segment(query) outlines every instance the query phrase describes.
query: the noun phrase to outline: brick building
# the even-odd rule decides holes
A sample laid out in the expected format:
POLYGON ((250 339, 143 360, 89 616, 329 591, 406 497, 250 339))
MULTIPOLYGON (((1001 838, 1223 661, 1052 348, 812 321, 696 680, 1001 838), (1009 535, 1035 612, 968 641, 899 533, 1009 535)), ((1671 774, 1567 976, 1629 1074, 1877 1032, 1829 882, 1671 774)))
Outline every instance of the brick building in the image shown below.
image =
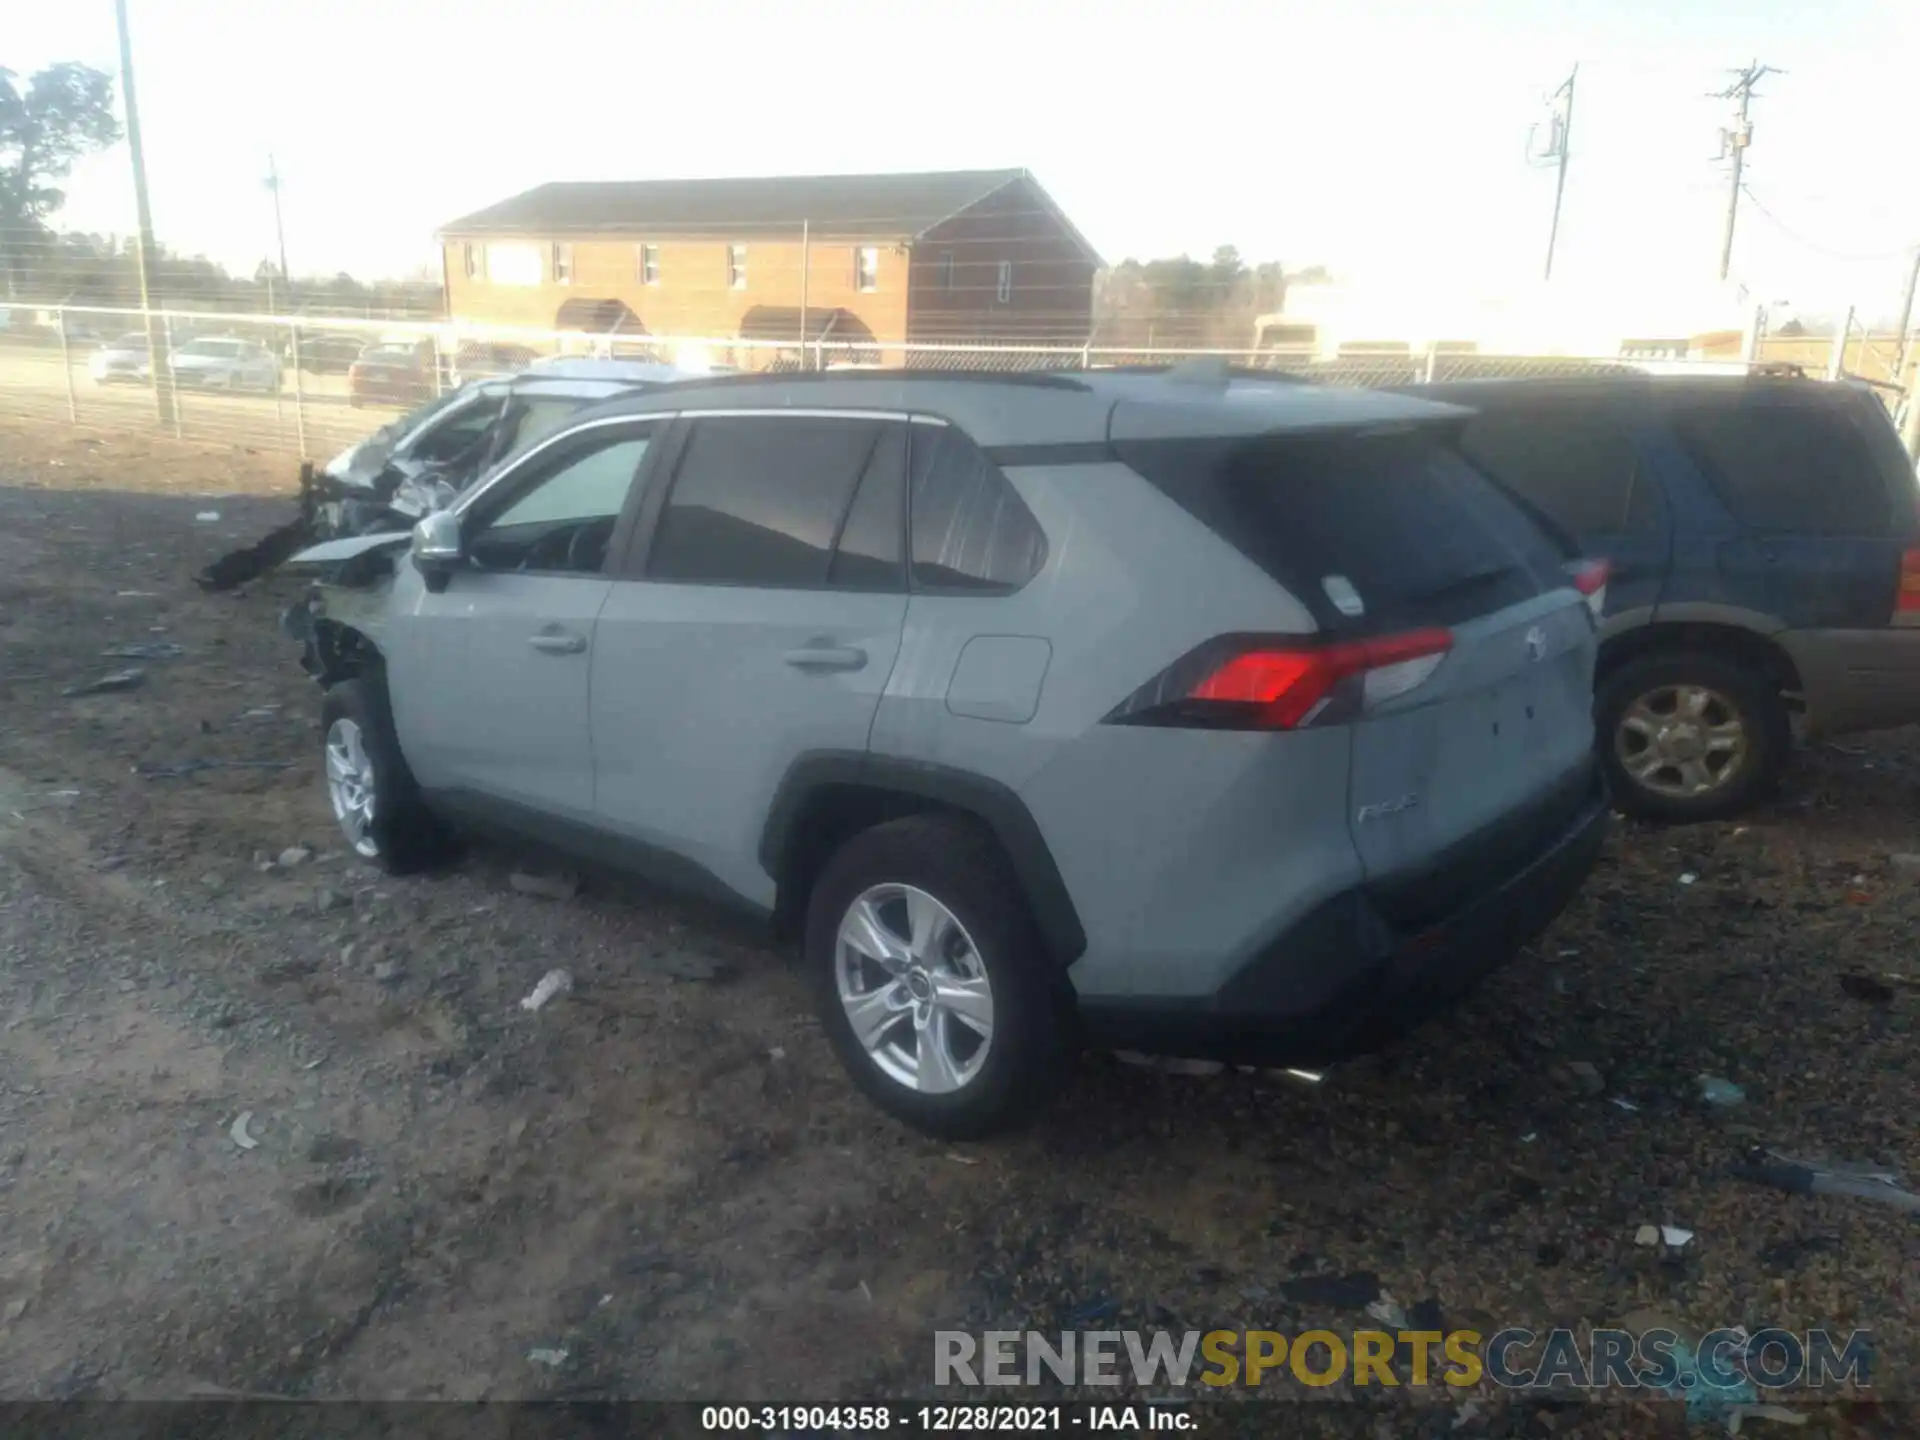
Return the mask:
POLYGON ((452 222, 439 231, 451 318, 492 325, 646 336, 871 342, 1011 341, 1080 344, 1091 330, 1094 280, 1102 260, 1031 175, 1023 169, 854 176, 548 183, 452 222))

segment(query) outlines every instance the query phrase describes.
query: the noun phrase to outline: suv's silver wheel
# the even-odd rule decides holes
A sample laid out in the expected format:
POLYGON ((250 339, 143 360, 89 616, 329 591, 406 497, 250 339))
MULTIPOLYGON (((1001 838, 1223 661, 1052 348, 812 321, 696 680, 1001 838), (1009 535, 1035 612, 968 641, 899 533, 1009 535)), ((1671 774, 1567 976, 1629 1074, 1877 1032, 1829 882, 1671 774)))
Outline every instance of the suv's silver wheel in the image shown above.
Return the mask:
POLYGON ((1678 799, 1699 799, 1727 786, 1739 776, 1747 757, 1748 736, 1740 708, 1727 696, 1700 684, 1667 684, 1641 694, 1623 711, 1615 728, 1614 743, 1621 767, 1647 790, 1678 799))
POLYGON ((325 749, 326 778, 333 812, 348 842, 359 856, 375 859, 380 851, 374 828, 377 799, 376 771, 366 749, 361 728, 351 717, 336 718, 328 728, 325 749))
POLYGON ((846 909, 838 928, 834 970, 837 992, 853 1034, 874 1066, 896 1084, 923 1094, 949 1094, 963 1089, 980 1073, 992 1046, 995 1004, 988 972, 970 935, 952 911, 930 893, 909 885, 888 882, 863 890, 846 909))

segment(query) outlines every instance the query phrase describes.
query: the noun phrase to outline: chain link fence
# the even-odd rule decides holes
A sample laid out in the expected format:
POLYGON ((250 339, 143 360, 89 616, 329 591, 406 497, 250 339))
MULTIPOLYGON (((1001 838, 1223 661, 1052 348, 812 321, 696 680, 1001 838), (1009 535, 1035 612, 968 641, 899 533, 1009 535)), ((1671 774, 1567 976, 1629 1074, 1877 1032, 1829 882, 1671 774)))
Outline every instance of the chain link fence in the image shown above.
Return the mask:
MULTIPOLYGON (((1781 364, 1815 376, 1834 374, 1834 343, 1810 339, 1764 343, 1757 362, 1632 355, 1591 358, 1485 354, 1459 347, 1386 347, 1329 359, 1280 350, 1012 343, 903 343, 870 339, 790 341, 737 337, 628 335, 354 316, 275 316, 212 312, 0 305, 0 415, 103 432, 160 431, 181 439, 321 459, 444 391, 480 377, 512 373, 545 357, 581 355, 642 360, 700 370, 759 372, 911 369, 1001 372, 1156 368, 1203 360, 1340 387, 1401 387, 1456 380, 1576 376, 1614 373, 1745 374, 1759 364, 1781 364)), ((1876 385, 1893 409, 1920 354, 1902 355, 1897 337, 1852 338, 1837 370, 1876 385)))

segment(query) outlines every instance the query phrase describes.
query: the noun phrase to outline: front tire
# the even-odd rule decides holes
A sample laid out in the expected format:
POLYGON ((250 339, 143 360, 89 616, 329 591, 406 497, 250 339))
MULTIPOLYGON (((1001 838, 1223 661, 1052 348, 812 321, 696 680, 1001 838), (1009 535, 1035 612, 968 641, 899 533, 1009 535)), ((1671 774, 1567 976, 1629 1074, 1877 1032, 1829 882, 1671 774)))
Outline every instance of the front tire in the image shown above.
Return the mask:
POLYGON ((854 837, 830 860, 813 888, 805 933, 805 963, 828 1038, 857 1086, 879 1107, 924 1133, 948 1139, 976 1139, 1021 1123, 1047 1098, 1064 1054, 1064 1033, 1050 966, 1016 878, 991 835, 964 817, 922 814, 883 824, 854 837))
POLYGON ((326 692, 322 705, 323 765, 330 805, 345 840, 356 855, 392 874, 413 873, 445 860, 453 848, 444 825, 426 806, 399 747, 383 682, 374 677, 358 676, 337 683, 326 692))
POLYGON ((1602 678, 1596 694, 1596 737, 1619 809, 1639 817, 1678 822, 1718 820, 1740 813, 1768 795, 1776 787, 1791 750, 1791 727, 1778 687, 1757 667, 1707 652, 1677 649, 1652 652, 1623 664, 1602 678))

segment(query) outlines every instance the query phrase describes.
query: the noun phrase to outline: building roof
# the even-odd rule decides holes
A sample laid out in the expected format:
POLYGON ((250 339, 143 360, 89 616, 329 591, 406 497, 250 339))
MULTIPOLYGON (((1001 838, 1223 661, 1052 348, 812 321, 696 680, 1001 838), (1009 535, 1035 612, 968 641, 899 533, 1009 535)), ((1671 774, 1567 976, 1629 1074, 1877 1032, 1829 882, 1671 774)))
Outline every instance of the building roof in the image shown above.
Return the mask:
POLYGON ((803 222, 820 234, 896 238, 918 234, 1025 175, 1021 169, 862 175, 547 183, 445 225, 444 235, 548 235, 574 233, 726 232, 799 231, 803 222))
POLYGON ((550 182, 445 224, 438 233, 443 237, 670 236, 752 239, 800 235, 803 226, 817 238, 895 240, 915 238, 988 196, 1024 178, 1034 188, 1096 264, 1100 259, 1024 168, 858 175, 569 182, 550 182))

